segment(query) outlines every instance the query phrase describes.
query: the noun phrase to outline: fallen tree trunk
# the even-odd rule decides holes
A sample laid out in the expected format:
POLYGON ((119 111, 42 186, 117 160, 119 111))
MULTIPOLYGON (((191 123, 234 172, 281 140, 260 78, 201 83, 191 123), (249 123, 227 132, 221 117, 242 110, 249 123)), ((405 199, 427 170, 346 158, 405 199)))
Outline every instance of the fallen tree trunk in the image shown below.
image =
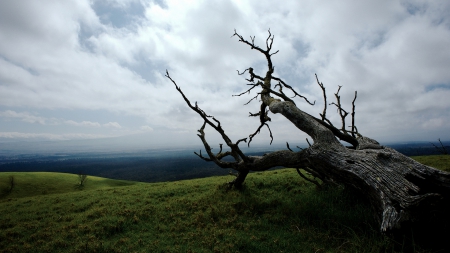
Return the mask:
POLYGON ((199 114, 205 122, 199 131, 198 135, 203 143, 208 156, 196 153, 199 157, 207 161, 212 161, 223 168, 231 168, 238 172, 236 179, 229 184, 233 186, 241 187, 249 171, 262 171, 278 166, 297 168, 303 168, 325 183, 342 184, 364 192, 372 205, 378 218, 381 232, 391 231, 396 228, 400 228, 405 221, 413 221, 427 214, 431 206, 437 211, 447 207, 450 199, 450 174, 421 164, 388 147, 383 147, 376 141, 361 135, 354 124, 356 92, 353 102, 352 119, 352 125, 350 130, 345 129, 345 118, 348 113, 341 107, 339 91, 335 94, 338 103, 331 103, 337 106, 342 120, 342 128, 338 129, 326 118, 326 97, 324 85, 317 80, 324 93, 325 107, 320 120, 299 109, 291 99, 284 94, 282 87, 290 90, 297 96, 304 98, 307 102, 311 103, 279 78, 273 76, 274 69, 270 57, 278 52, 270 53, 272 47, 273 37, 269 32, 269 36, 266 41, 266 51, 254 45, 254 36, 251 42, 244 40, 239 34, 235 33, 239 40, 264 54, 268 64, 268 71, 264 77, 255 74, 251 67, 239 75, 243 75, 247 70, 251 78, 245 80, 252 82, 253 87, 237 96, 248 92, 255 87, 260 87, 261 91, 251 101, 260 95, 262 101, 259 112, 249 116, 259 117, 261 124, 255 132, 249 136, 249 144, 262 127, 266 126, 270 132, 268 110, 274 114, 281 114, 299 129, 309 135, 315 143, 308 148, 295 153, 292 149, 276 151, 262 156, 246 156, 238 146, 240 142, 247 142, 247 137, 233 143, 221 126, 220 122, 212 116, 207 115, 197 104, 193 105, 170 76, 168 72, 166 76, 172 81, 190 108, 199 114), (204 129, 207 124, 216 130, 222 137, 230 151, 222 152, 222 143, 218 153, 214 154, 206 139, 204 129), (272 89, 272 81, 277 81, 278 91, 272 89), (351 147, 343 146, 339 140, 351 143, 351 147), (223 161, 226 156, 232 156, 235 161, 223 161))
POLYGON ((428 204, 441 202, 445 204, 445 199, 450 201, 450 174, 419 163, 390 148, 381 146, 375 141, 365 137, 357 138, 358 144, 356 149, 350 149, 343 146, 334 136, 331 130, 317 123, 317 119, 303 112, 290 102, 283 102, 266 98, 271 112, 282 114, 301 130, 312 137, 315 144, 303 151, 298 153, 303 162, 299 164, 290 164, 290 166, 298 168, 307 167, 325 179, 330 179, 339 183, 364 191, 370 199, 380 218, 381 231, 386 231, 400 227, 401 222, 411 219, 418 213, 423 213, 423 208, 429 208, 422 203, 428 204))

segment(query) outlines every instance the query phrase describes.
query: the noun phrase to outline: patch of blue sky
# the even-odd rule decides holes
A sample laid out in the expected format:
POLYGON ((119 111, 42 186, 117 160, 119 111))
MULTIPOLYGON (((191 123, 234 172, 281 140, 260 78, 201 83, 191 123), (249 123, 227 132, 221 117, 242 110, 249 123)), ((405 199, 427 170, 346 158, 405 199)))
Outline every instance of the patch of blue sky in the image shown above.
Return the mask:
POLYGON ((406 7, 407 12, 411 15, 423 14, 426 10, 426 8, 425 4, 413 3, 409 1, 405 1, 401 4, 406 7))
POLYGON ((160 73, 161 75, 165 75, 165 72, 168 68, 167 64, 162 62, 156 61, 142 60, 144 61, 139 61, 139 63, 132 66, 127 66, 128 68, 136 73, 142 78, 148 82, 154 84, 158 84, 158 80, 157 73, 160 73))
POLYGON ((314 72, 310 69, 305 68, 305 66, 300 66, 303 59, 307 58, 311 50, 311 46, 304 41, 300 40, 293 40, 293 47, 296 51, 295 60, 294 60, 296 64, 293 64, 290 62, 286 64, 280 62, 280 67, 275 69, 280 77, 283 77, 285 82, 294 87, 297 87, 309 84, 314 78, 314 72))
POLYGON ((31 74, 31 75, 38 76, 39 76, 40 73, 36 70, 27 66, 24 66, 24 65, 14 61, 6 57, 1 54, 0 55, 0 59, 5 61, 24 70, 31 74))
POLYGON ((425 91, 428 92, 439 89, 450 90, 450 83, 448 84, 434 84, 426 86, 425 91))
POLYGON ((382 44, 386 41, 386 31, 382 31, 375 33, 371 34, 371 38, 370 39, 365 41, 364 46, 369 49, 373 49, 376 48, 382 44))
POLYGON ((301 40, 297 40, 297 39, 293 41, 293 46, 295 49, 297 53, 297 57, 299 58, 303 58, 307 57, 311 49, 311 46, 306 42, 301 40))
POLYGON ((95 51, 95 47, 89 40, 92 36, 96 36, 95 32, 84 24, 82 23, 80 23, 80 29, 78 33, 78 37, 80 45, 82 49, 86 50, 91 53, 95 51))
POLYGON ((351 49, 351 54, 357 58, 361 58, 362 57, 364 52, 376 49, 384 43, 387 39, 387 30, 380 30, 378 31, 373 31, 361 33, 356 35, 357 39, 357 41, 355 47, 351 49))
POLYGON ((140 2, 134 1, 131 2, 125 6, 121 6, 121 7, 108 4, 108 1, 95 1, 93 5, 93 9, 99 17, 102 23, 106 24, 111 25, 117 28, 129 27, 129 26, 134 24, 137 18, 144 17, 145 9, 143 5, 140 2))
MULTIPOLYGON (((420 2, 413 3, 408 1, 404 1, 403 4, 409 14, 414 16, 426 14, 429 8, 428 3, 426 2, 418 3, 420 2)), ((444 9, 441 9, 441 12, 436 12, 432 10, 431 9, 432 15, 431 17, 430 15, 431 22, 434 26, 445 25, 449 30, 450 28, 450 21, 449 23, 447 12, 444 6, 444 9)))

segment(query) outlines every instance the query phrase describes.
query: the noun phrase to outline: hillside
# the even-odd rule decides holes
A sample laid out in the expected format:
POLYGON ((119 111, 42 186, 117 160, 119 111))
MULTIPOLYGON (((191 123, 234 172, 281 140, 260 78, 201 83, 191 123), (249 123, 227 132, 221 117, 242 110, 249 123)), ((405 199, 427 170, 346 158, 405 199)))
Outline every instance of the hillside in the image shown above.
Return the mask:
MULTIPOLYGON (((52 194, 73 192, 78 189, 79 176, 74 174, 49 172, 6 172, 4 173, 0 173, 0 197, 17 198, 28 197, 52 194), (16 185, 11 193, 7 194, 4 189, 9 187, 9 176, 13 176, 16 185)), ((136 184, 137 182, 122 180, 115 180, 92 176, 88 176, 86 184, 83 188, 83 190, 94 190, 122 186, 126 186, 136 184)))
MULTIPOLYGON (((218 252, 399 252, 410 250, 421 252, 430 245, 423 244, 417 234, 414 240, 385 237, 378 233, 376 223, 362 195, 342 189, 317 190, 313 185, 302 180, 293 169, 282 169, 261 173, 251 173, 242 191, 229 190, 223 185, 233 177, 223 176, 164 183, 140 183, 107 179, 89 176, 84 188, 75 187, 79 176, 71 174, 51 173, 0 173, 0 191, 7 187, 7 180, 10 175, 14 176, 16 184, 10 194, 4 193, 0 200, 0 252, 218 252)), ((415 157, 426 164, 450 171, 450 160, 448 156, 415 157)), ((439 250, 440 245, 434 245, 433 252, 439 250)))

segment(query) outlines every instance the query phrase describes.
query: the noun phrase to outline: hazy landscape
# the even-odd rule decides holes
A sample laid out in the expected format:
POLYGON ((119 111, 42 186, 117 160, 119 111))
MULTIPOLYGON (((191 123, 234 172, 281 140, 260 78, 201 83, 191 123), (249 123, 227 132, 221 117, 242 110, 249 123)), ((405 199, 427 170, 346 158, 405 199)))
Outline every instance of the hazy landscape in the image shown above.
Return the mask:
MULTIPOLYGON (((206 162, 195 155, 194 151, 198 152, 202 147, 169 148, 125 151, 106 151, 100 152, 98 148, 93 150, 85 149, 74 150, 69 148, 59 147, 42 144, 41 150, 31 150, 32 145, 28 145, 28 150, 23 148, 24 144, 4 144, 0 150, 0 172, 36 172, 40 171, 51 172, 78 173, 114 179, 139 181, 144 182, 159 182, 198 178, 219 175, 227 175, 230 171, 220 168, 212 162, 206 162)), ((409 143, 395 143, 387 145, 408 156, 433 155, 441 153, 429 142, 411 142, 409 143)), ((287 149, 281 145, 272 146, 257 146, 246 149, 249 155, 260 155, 274 150, 287 149)), ((449 146, 450 142, 443 142, 443 144, 449 146)), ((440 144, 436 141, 435 145, 440 144)))

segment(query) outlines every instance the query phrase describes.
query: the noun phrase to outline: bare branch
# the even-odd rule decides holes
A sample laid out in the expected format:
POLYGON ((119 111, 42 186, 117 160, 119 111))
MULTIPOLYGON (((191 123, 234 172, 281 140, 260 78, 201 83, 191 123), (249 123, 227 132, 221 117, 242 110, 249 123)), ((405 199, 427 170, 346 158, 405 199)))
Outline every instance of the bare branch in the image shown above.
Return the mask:
MULTIPOLYGON (((347 131, 342 131, 336 128, 332 123, 326 116, 327 106, 327 104, 328 106, 325 86, 319 80, 317 74, 315 74, 316 80, 319 87, 321 87, 324 99, 324 108, 322 114, 318 114, 321 116, 321 120, 317 119, 316 120, 320 123, 325 126, 333 132, 333 134, 341 140, 345 141, 351 144, 355 147, 359 144, 356 140, 355 136, 350 136, 347 131)), ((353 124, 351 133, 353 132, 357 133, 357 129, 355 125, 354 126, 353 124)), ((330 103, 337 106, 339 112, 339 106, 334 103, 330 103)), ((340 103, 340 98, 339 96, 338 103, 339 105, 340 103)), ((340 88, 339 86, 337 94, 338 93, 341 87, 340 88)))
MULTIPOLYGON (((327 102, 327 100, 325 88, 323 84, 324 83, 319 82, 317 75, 318 74, 315 74, 316 80, 318 84, 322 90, 324 99, 324 106, 323 113, 319 115, 322 117, 322 121, 324 121, 326 118, 327 102)), ((327 120, 330 124, 331 125, 332 125, 331 122, 330 122, 327 120)))
POLYGON ((246 69, 241 73, 240 74, 239 70, 235 70, 238 72, 238 75, 242 75, 248 70, 250 70, 248 68, 246 69))
MULTIPOLYGON (((250 49, 255 49, 259 51, 264 54, 266 53, 266 50, 264 50, 254 44, 255 36, 250 36, 251 42, 250 42, 246 40, 240 35, 235 31, 235 32, 231 37, 237 36, 239 39, 239 41, 244 43, 250 46, 252 48, 250 49)), ((269 37, 271 36, 269 30, 269 37)), ((272 39, 273 41, 273 38, 272 39)))
POLYGON ((339 92, 342 86, 338 86, 338 90, 335 94, 336 100, 337 100, 337 104, 333 102, 331 104, 335 105, 336 106, 338 111, 341 118, 342 124, 341 130, 344 134, 348 134, 348 133, 345 127, 345 118, 348 114, 349 113, 342 108, 340 99, 339 92))
POLYGON ((296 168, 297 171, 300 176, 307 181, 312 183, 316 185, 316 186, 320 188, 322 187, 320 183, 315 180, 310 179, 306 177, 306 176, 302 174, 299 168, 296 168))
POLYGON ((209 159, 202 156, 201 152, 200 150, 200 154, 194 153, 198 156, 204 160, 208 161, 212 161, 222 168, 231 168, 236 167, 239 161, 239 157, 235 152, 233 155, 233 148, 234 147, 230 147, 232 150, 228 155, 234 156, 235 162, 225 162, 220 160, 226 155, 221 156, 214 155, 211 148, 207 142, 205 136, 204 129, 206 125, 206 121, 205 121, 201 128, 197 131, 201 134, 198 134, 198 135, 202 142, 209 157, 209 159))
POLYGON ((272 75, 272 79, 279 81, 279 83, 283 84, 283 86, 289 89, 295 94, 294 97, 298 96, 302 98, 308 103, 311 105, 314 105, 315 103, 315 101, 312 103, 305 97, 296 92, 292 87, 292 86, 289 85, 284 82, 284 81, 277 77, 273 77, 272 75))
POLYGON ((286 142, 286 147, 287 145, 288 150, 293 151, 289 146, 289 144, 290 143, 286 142))
MULTIPOLYGON (((319 123, 321 124, 330 130, 335 136, 336 137, 351 144, 352 146, 356 148, 358 146, 358 142, 355 138, 348 134, 341 132, 341 130, 340 130, 333 126, 333 125, 329 120, 325 118, 325 121, 323 121, 319 119, 312 116, 310 117, 312 117, 319 123)), ((355 128, 356 130, 356 125, 355 128)))
POLYGON ((353 100, 352 103, 352 127, 351 125, 352 136, 356 138, 355 133, 357 133, 357 130, 355 124, 355 101, 357 97, 357 91, 355 91, 355 95, 353 100))
POLYGON ((255 84, 251 84, 252 86, 252 87, 245 91, 237 95, 231 95, 234 96, 240 96, 246 93, 250 94, 250 91, 254 88, 261 85, 261 83, 259 82, 255 84))
POLYGON ((254 78, 255 78, 262 81, 264 80, 264 78, 258 75, 253 72, 253 68, 249 68, 249 73, 251 77, 250 79, 246 79, 247 81, 254 82, 254 78))
POLYGON ((210 125, 213 128, 219 133, 224 141, 225 141, 226 145, 230 147, 232 155, 235 159, 237 163, 240 160, 249 161, 249 158, 243 154, 243 152, 239 149, 238 145, 233 143, 231 140, 225 133, 221 126, 220 121, 211 116, 207 115, 203 110, 198 107, 196 102, 194 107, 189 100, 182 91, 180 87, 176 83, 170 76, 168 71, 166 69, 166 77, 170 79, 175 86, 177 90, 182 96, 186 103, 191 109, 199 114, 203 119, 204 123, 201 129, 199 130, 200 134, 198 135, 202 141, 208 154, 210 159, 220 166, 224 166, 229 168, 230 164, 220 164, 224 162, 220 162, 212 153, 210 148, 204 136, 204 128, 206 124, 210 125), (213 122, 208 118, 212 118, 213 122), (214 123, 216 121, 217 125, 214 123))
POLYGON ((445 155, 449 155, 449 154, 446 148, 441 141, 440 138, 438 140, 440 144, 441 147, 436 146, 434 143, 430 142, 439 152, 445 155))
POLYGON ((240 142, 244 141, 246 143, 247 142, 247 138, 243 138, 239 140, 236 142, 236 144, 237 146, 240 142))
POLYGON ((207 158, 202 155, 201 151, 200 149, 199 153, 195 152, 193 153, 202 159, 209 162, 212 161, 211 159, 207 158))
MULTIPOLYGON (((261 49, 260 47, 256 46, 254 42, 255 36, 253 37, 250 36, 251 40, 251 42, 250 42, 246 40, 240 35, 235 31, 235 32, 232 37, 236 35, 239 39, 239 41, 250 46, 252 48, 250 49, 255 49, 265 55, 267 60, 268 68, 272 73, 273 71, 273 65, 271 59, 271 55, 270 51, 272 47, 274 36, 271 35, 270 28, 268 31, 269 34, 266 40, 266 45, 267 49, 265 50, 261 49)), ((250 80, 253 80, 253 75, 252 75, 250 80)), ((251 70, 253 73, 253 69, 250 68, 251 70)), ((264 80, 262 77, 260 80, 264 80)), ((272 54, 275 54, 279 51, 276 52, 272 54)))
POLYGON ((329 178, 328 178, 325 176, 320 172, 312 169, 308 167, 302 167, 303 170, 310 174, 315 178, 319 178, 322 182, 332 185, 337 185, 334 181, 329 178))
POLYGON ((285 101, 288 101, 294 104, 295 106, 295 102, 284 94, 285 93, 280 93, 273 90, 269 88, 265 88, 270 92, 268 93, 271 93, 281 98, 285 101))
POLYGON ((250 146, 250 144, 254 137, 255 136, 260 133, 260 131, 263 126, 267 126, 268 130, 269 130, 269 134, 271 138, 270 145, 272 144, 273 140, 273 136, 270 128, 268 124, 266 123, 261 123, 261 124, 258 128, 254 133, 249 135, 250 140, 249 138, 248 146, 250 146))
POLYGON ((267 51, 269 51, 272 47, 274 36, 274 35, 272 36, 269 28, 268 30, 269 36, 267 37, 266 42, 267 51), (269 39, 270 41, 270 46, 269 43, 269 39))
POLYGON ((246 103, 243 105, 247 105, 255 99, 257 99, 257 98, 260 94, 259 92, 256 96, 251 99, 246 103))

